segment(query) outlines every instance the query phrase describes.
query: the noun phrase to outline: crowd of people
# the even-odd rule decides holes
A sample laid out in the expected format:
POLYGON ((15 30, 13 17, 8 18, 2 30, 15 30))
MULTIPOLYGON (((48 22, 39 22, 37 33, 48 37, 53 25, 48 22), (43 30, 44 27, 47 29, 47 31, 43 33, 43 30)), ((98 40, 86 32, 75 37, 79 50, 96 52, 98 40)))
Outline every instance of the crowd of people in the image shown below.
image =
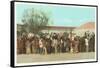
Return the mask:
POLYGON ((95 50, 95 35, 93 32, 92 34, 88 33, 85 32, 84 36, 80 37, 82 36, 79 36, 74 33, 43 33, 41 34, 27 33, 28 34, 24 33, 21 35, 17 37, 17 54, 45 54, 60 53, 71 53, 86 52, 94 52, 95 50))

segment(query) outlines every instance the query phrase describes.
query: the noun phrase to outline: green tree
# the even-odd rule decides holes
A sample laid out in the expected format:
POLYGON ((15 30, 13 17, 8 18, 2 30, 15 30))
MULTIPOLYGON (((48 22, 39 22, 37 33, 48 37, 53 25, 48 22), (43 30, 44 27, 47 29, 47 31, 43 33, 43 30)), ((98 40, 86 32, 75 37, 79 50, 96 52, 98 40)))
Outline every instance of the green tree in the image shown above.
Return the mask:
POLYGON ((30 9, 26 11, 25 12, 23 15, 22 21, 25 27, 24 27, 27 33, 28 32, 37 33, 44 29, 46 25, 48 25, 49 18, 46 13, 42 12, 43 11, 36 10, 33 8, 31 9, 30 9))

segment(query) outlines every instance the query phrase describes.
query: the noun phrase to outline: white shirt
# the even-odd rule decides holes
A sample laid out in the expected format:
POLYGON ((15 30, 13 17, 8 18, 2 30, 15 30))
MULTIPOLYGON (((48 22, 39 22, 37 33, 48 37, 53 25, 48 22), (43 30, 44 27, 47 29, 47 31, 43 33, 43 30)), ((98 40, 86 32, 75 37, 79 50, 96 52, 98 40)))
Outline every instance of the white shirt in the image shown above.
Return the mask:
POLYGON ((88 43, 88 39, 85 39, 85 45, 88 46, 89 44, 88 43))

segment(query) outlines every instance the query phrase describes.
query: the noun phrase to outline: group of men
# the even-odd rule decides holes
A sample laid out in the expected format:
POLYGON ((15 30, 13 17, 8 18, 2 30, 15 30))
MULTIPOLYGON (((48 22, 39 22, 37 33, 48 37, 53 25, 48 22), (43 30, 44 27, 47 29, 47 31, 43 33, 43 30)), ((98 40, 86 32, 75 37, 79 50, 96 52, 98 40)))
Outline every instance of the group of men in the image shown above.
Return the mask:
POLYGON ((17 37, 17 54, 45 54, 60 53, 72 53, 85 52, 89 52, 93 51, 91 52, 95 51, 95 35, 94 33, 90 35, 91 34, 86 35, 85 33, 84 36, 81 37, 76 35, 75 33, 68 33, 70 34, 66 33, 68 34, 63 33, 59 34, 61 33, 42 33, 42 35, 31 33, 26 33, 28 34, 23 33, 21 36, 17 37))

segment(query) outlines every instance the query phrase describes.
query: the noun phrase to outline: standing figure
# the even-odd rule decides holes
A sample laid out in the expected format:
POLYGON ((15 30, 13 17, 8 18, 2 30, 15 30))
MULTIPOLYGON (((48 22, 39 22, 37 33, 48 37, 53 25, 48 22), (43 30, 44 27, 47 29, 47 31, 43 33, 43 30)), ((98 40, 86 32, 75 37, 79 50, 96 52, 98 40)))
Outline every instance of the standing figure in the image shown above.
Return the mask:
POLYGON ((43 44, 42 39, 39 39, 39 53, 42 54, 43 52, 43 44))
POLYGON ((26 43, 26 54, 30 54, 31 52, 31 45, 30 40, 27 40, 26 43))
POLYGON ((22 52, 22 46, 21 43, 22 45, 21 38, 22 37, 18 37, 17 40, 17 54, 21 54, 22 52))
POLYGON ((74 52, 77 53, 78 53, 78 48, 79 44, 79 40, 76 36, 76 38, 74 38, 74 52))
POLYGON ((61 37, 60 44, 60 51, 61 53, 64 52, 64 42, 62 38, 61 37))
POLYGON ((74 37, 73 35, 70 39, 70 52, 73 53, 74 51, 74 37))
POLYGON ((89 41, 86 37, 85 40, 86 52, 89 52, 89 41))
POLYGON ((51 42, 52 44, 50 37, 48 38, 46 38, 46 43, 47 53, 50 54, 51 54, 52 50, 51 42))
POLYGON ((32 51, 31 49, 32 53, 36 53, 35 43, 35 39, 32 39, 31 45, 32 44, 31 46, 32 48, 31 47, 32 51))
POLYGON ((52 48, 54 49, 54 53, 57 53, 57 39, 53 39, 52 42, 52 48))

